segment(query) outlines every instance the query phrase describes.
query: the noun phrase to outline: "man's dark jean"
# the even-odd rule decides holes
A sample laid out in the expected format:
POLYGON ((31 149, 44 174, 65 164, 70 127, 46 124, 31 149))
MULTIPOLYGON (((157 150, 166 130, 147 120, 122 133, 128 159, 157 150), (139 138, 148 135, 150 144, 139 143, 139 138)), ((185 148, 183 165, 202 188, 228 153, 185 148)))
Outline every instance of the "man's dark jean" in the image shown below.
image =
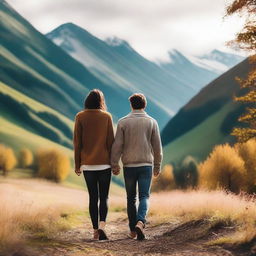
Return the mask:
POLYGON ((148 211, 150 190, 152 177, 152 166, 142 166, 138 167, 124 167, 124 177, 127 196, 127 210, 129 221, 129 226, 131 231, 135 230, 136 223, 139 221, 146 222, 146 215, 148 211), (136 207, 137 183, 138 185, 139 202, 138 211, 136 207))

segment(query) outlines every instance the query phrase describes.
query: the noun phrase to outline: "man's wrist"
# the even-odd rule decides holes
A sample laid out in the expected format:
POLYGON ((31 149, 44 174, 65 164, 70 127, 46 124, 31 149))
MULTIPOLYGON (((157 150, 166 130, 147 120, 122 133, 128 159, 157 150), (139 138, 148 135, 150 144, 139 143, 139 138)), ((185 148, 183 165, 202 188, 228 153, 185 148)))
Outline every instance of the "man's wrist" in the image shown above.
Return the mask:
POLYGON ((160 167, 154 167, 153 170, 154 173, 160 173, 161 169, 160 167))

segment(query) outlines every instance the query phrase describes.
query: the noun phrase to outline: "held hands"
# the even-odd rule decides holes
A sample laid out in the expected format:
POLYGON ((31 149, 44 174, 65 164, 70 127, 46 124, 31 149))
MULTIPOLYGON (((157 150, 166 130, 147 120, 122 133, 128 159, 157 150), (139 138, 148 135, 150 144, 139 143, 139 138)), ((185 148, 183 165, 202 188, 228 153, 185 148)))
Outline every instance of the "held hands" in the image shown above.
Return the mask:
POLYGON ((79 177, 81 174, 80 168, 76 169, 75 168, 75 172, 79 177))
POLYGON ((113 175, 119 175, 120 173, 120 167, 113 167, 112 170, 113 175))

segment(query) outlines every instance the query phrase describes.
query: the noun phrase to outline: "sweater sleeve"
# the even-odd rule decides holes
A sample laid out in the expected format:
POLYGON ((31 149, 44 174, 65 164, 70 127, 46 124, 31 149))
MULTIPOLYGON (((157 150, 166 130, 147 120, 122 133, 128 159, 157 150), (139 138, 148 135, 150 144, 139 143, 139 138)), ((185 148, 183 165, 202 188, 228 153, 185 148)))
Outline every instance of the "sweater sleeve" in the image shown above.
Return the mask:
POLYGON ((111 150, 114 140, 114 132, 113 123, 111 115, 109 115, 108 124, 107 140, 107 147, 109 154, 110 156, 111 154, 111 150))
POLYGON ((162 149, 161 139, 158 125, 156 121, 154 121, 153 130, 152 132, 151 143, 153 149, 154 161, 154 170, 159 171, 161 170, 161 164, 163 156, 162 149))
POLYGON ((76 115, 75 120, 74 130, 73 141, 74 149, 74 153, 75 169, 79 169, 80 167, 81 157, 82 139, 82 127, 80 121, 78 117, 78 115, 76 115))
POLYGON ((123 151, 124 138, 123 133, 122 126, 121 128, 120 121, 117 126, 117 129, 115 138, 114 142, 112 146, 111 155, 111 164, 112 168, 120 167, 119 166, 119 161, 123 151))

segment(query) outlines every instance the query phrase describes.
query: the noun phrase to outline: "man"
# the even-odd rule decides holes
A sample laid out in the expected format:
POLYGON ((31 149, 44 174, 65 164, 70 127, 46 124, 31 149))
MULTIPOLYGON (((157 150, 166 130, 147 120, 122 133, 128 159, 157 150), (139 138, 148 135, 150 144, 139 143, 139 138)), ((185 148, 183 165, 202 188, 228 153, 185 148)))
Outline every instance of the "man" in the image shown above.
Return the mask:
POLYGON ((124 177, 127 196, 127 209, 130 231, 129 237, 141 240, 145 239, 144 231, 146 220, 146 216, 148 209, 149 198, 152 175, 152 171, 156 178, 160 173, 162 157, 162 148, 159 130, 157 122, 145 112, 146 104, 146 97, 142 94, 136 93, 129 98, 132 110, 132 112, 123 118, 119 120, 115 140, 112 147, 111 156, 111 165, 113 173, 116 175, 120 173, 119 161, 121 157, 124 168, 124 177), (138 210, 136 207, 137 183, 138 185, 139 203, 138 210))

